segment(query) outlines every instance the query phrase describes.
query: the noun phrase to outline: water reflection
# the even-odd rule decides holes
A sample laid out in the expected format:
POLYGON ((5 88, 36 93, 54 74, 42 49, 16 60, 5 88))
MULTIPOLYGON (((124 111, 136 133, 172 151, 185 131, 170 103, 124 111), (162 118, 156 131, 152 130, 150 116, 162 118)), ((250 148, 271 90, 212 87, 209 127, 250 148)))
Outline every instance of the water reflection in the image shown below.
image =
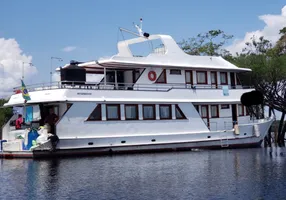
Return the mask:
POLYGON ((282 172, 286 168, 285 149, 280 148, 266 149, 255 149, 226 150, 212 151, 184 152, 145 154, 123 155, 73 159, 43 160, 0 160, 0 172, 1 183, 0 192, 7 199, 122 199, 273 199, 284 199, 286 174, 282 172))

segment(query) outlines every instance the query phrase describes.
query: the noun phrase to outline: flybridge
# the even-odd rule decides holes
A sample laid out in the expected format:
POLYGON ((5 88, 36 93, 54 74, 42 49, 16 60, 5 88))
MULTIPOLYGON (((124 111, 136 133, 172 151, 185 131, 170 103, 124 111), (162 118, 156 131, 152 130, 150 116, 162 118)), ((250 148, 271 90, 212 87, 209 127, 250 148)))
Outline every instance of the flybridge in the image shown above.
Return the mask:
MULTIPOLYGON (((140 26, 136 25, 135 26, 138 32, 139 33, 135 33, 126 29, 120 28, 120 30, 131 34, 137 37, 136 38, 120 41, 117 44, 118 53, 112 56, 98 59, 94 61, 86 62, 72 62, 79 67, 85 68, 89 72, 104 71, 104 68, 129 68, 133 69, 144 68, 177 68, 189 70, 195 69, 200 70, 226 70, 234 72, 242 72, 251 71, 251 69, 244 68, 240 68, 227 61, 221 57, 213 56, 196 56, 187 54, 180 48, 175 40, 169 35, 155 34, 150 35, 142 30, 142 19, 140 19, 140 26), (136 56, 132 51, 132 45, 139 45, 147 42, 152 50, 148 55, 144 56, 136 56), (154 47, 154 42, 156 42, 159 41, 159 45, 154 47)), ((64 68, 68 68, 72 66, 72 63, 63 67, 64 68)))

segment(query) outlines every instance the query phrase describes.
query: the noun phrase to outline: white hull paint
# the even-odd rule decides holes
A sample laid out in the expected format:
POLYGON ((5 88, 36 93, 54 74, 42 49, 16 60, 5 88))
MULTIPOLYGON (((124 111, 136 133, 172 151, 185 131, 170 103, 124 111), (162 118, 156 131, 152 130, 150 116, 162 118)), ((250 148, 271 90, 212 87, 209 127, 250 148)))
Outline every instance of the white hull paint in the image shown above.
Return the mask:
POLYGON ((81 77, 82 81, 75 81, 80 77, 69 77, 61 69, 61 81, 47 86, 43 84, 26 87, 32 99, 25 103, 21 93, 17 89, 5 106, 10 107, 17 106, 32 107, 34 124, 37 129, 47 116, 46 111, 52 108, 59 118, 55 126, 55 133, 60 138, 55 151, 50 151, 52 142, 40 143, 31 151, 22 150, 15 127, 10 127, 10 120, 3 128, 2 140, 6 140, 4 151, 0 152, 0 157, 16 157, 29 158, 51 156, 63 156, 105 154, 109 153, 184 150, 190 150, 198 148, 231 148, 255 146, 259 146, 263 140, 273 120, 272 119, 252 120, 244 106, 239 104, 242 94, 253 90, 242 87, 235 76, 240 72, 252 71, 249 69, 239 68, 220 57, 210 56, 191 56, 183 52, 172 37, 165 35, 150 35, 149 40, 161 40, 165 51, 159 52, 152 52, 146 57, 135 57, 128 46, 132 44, 139 44, 145 42, 147 38, 141 37, 124 41, 118 42, 118 54, 111 57, 83 63, 70 63, 62 68, 66 70, 76 65, 78 69, 82 68, 88 74, 96 77, 97 82, 89 81, 81 77), (238 127, 239 133, 233 129, 234 122, 238 127), (156 74, 155 78, 150 78, 150 74, 156 74))
POLYGON ((272 122, 272 118, 268 120, 257 124, 258 126, 258 136, 254 130, 253 125, 247 125, 247 127, 241 127, 241 131, 240 135, 235 135, 234 131, 222 132, 216 132, 184 134, 179 134, 139 136, 135 136, 100 138, 80 138, 60 139, 57 150, 53 152, 39 148, 35 149, 35 151, 9 152, 1 152, 0 157, 7 158, 15 158, 19 157, 26 158, 40 158, 47 157, 70 156, 83 156, 103 154, 121 153, 144 152, 169 151, 189 150, 198 149, 207 149, 230 148, 259 147, 265 136, 272 122), (243 131, 248 129, 253 131, 243 133, 243 131), (211 135, 211 139, 207 137, 211 135), (120 142, 125 141, 125 144, 120 142), (249 129, 250 126, 253 129, 249 129))

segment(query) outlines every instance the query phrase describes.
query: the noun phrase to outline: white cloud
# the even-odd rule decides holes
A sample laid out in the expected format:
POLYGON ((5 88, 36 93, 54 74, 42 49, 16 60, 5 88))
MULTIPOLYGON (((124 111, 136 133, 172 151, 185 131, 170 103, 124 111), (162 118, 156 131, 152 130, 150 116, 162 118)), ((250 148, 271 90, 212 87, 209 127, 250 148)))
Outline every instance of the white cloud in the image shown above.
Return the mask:
POLYGON ((54 72, 52 76, 52 80, 53 82, 57 82, 61 81, 60 78, 60 72, 54 72))
POLYGON ((243 48, 245 47, 245 43, 250 41, 250 38, 254 36, 257 38, 264 36, 264 38, 269 40, 273 42, 276 42, 279 38, 279 30, 286 26, 286 7, 285 5, 282 9, 282 10, 280 15, 274 15, 268 14, 257 17, 265 23, 264 29, 252 31, 246 33, 244 38, 242 39, 235 39, 232 45, 226 47, 231 53, 235 54, 236 52, 240 53, 243 48))
POLYGON ((61 50, 64 52, 69 52, 73 51, 77 49, 77 47, 73 46, 68 46, 66 47, 65 47, 61 50))
POLYGON ((15 39, 10 39, 0 38, 0 97, 5 97, 12 92, 12 88, 18 86, 21 84, 20 80, 22 76, 22 71, 23 63, 24 61, 24 74, 25 80, 29 79, 30 78, 37 73, 37 70, 35 66, 32 66, 27 63, 32 63, 32 56, 27 55, 23 54, 22 50, 20 49, 19 45, 15 39))

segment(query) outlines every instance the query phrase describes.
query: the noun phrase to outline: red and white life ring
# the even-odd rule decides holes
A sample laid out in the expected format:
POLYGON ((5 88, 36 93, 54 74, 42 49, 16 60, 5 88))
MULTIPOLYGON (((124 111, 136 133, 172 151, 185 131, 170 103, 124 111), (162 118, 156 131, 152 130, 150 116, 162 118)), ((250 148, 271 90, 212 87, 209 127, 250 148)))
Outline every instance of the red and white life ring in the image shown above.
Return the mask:
POLYGON ((148 77, 150 81, 155 81, 157 77, 156 72, 155 71, 151 71, 148 73, 148 77))

